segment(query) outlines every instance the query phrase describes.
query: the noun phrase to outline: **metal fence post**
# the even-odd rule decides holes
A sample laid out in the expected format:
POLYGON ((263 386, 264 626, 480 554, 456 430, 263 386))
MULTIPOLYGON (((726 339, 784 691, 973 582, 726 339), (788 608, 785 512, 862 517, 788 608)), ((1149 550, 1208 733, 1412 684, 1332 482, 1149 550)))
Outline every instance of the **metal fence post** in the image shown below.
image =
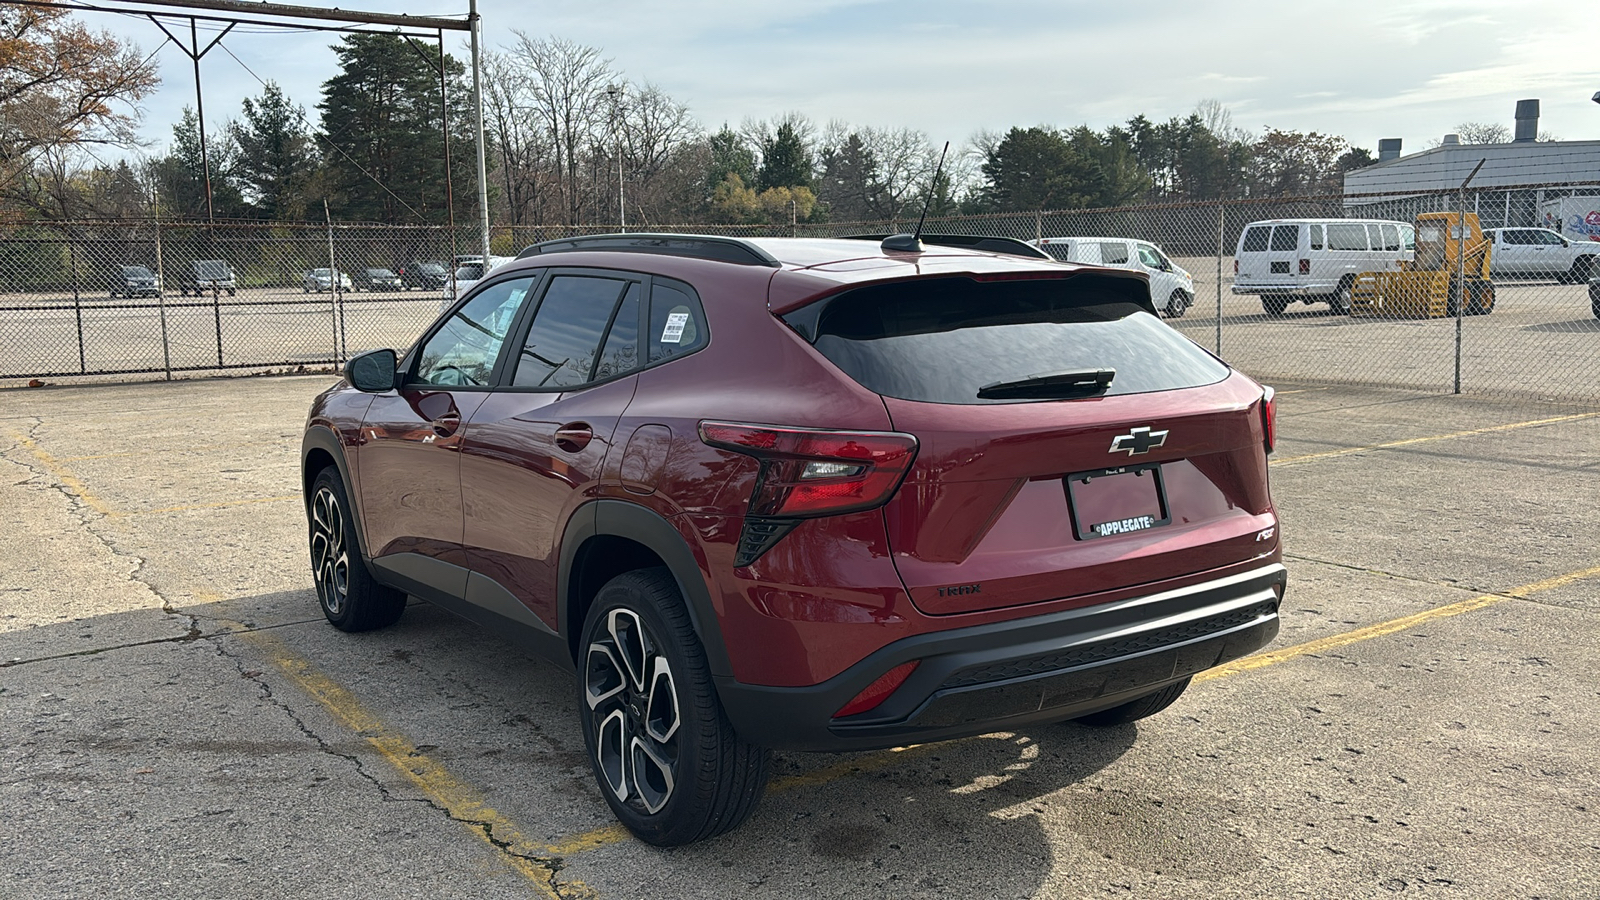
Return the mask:
POLYGON ((1216 255, 1216 312, 1215 335, 1215 353, 1220 357, 1222 353, 1222 321, 1223 317, 1222 300, 1223 259, 1225 236, 1225 218, 1226 204, 1219 202, 1219 222, 1216 255))
MULTIPOLYGON (((337 365, 340 359, 340 330, 342 307, 340 292, 340 274, 335 262, 335 257, 331 217, 326 199, 324 199, 324 210, 330 274, 330 312, 332 316, 333 362, 337 365)), ((488 260, 484 259, 484 266, 487 270, 488 260)))
POLYGON ((66 232, 68 246, 76 326, 78 352, 80 363, 80 373, 87 373, 86 365, 82 313, 76 245, 70 226, 66 232))
POLYGON ((157 288, 158 309, 162 343, 164 376, 168 382, 172 379, 172 371, 170 355, 170 344, 165 301, 166 282, 164 274, 163 248, 159 220, 157 216, 153 221, 156 252, 157 288))
POLYGON ((1462 326, 1468 292, 1466 288, 1464 275, 1467 229, 1465 219, 1466 212, 1465 191, 1467 186, 1486 162, 1486 158, 1480 160, 1464 180, 1458 189, 1458 271, 1454 290, 1446 293, 1453 295, 1455 305, 1454 393, 1458 395, 1462 393, 1462 326))

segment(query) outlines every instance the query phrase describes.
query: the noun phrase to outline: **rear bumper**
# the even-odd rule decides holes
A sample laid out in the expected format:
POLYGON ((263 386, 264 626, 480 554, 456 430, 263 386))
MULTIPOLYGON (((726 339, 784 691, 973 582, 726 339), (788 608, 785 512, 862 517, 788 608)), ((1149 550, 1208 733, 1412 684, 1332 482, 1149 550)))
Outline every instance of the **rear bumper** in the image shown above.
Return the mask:
POLYGON ((914 636, 891 644, 823 684, 798 688, 746 685, 725 677, 717 680, 718 691, 732 723, 747 741, 768 747, 797 750, 865 750, 963 737, 1084 715, 1122 703, 1261 648, 1276 636, 1287 571, 1275 562, 1256 569, 1178 589, 1060 613, 914 636), (914 659, 920 663, 910 677, 876 709, 840 720, 831 716, 887 670, 914 659))

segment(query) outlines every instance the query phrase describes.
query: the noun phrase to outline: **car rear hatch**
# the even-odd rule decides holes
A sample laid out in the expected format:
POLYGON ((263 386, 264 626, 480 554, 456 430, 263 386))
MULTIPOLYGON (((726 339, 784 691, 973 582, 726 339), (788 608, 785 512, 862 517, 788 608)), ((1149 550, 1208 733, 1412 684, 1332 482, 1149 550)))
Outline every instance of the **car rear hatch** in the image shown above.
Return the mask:
POLYGON ((920 447, 914 465, 884 511, 893 558, 916 606, 927 614, 950 614, 1082 598, 1265 557, 1275 546, 1275 519, 1267 489, 1263 391, 1151 315, 1127 290, 1140 282, 1089 271, 1067 277, 1009 280, 946 277, 859 288, 803 313, 815 348, 851 377, 883 397, 895 430, 915 435, 920 447))

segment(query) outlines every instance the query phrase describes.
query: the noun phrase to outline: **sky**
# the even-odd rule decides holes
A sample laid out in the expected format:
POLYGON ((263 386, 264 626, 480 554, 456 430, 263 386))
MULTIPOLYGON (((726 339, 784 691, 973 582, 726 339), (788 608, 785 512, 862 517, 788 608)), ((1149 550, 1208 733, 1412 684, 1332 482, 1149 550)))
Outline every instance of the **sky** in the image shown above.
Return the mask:
MULTIPOLYGON (((533 37, 557 36, 599 48, 631 81, 652 81, 681 102, 709 129, 799 111, 815 121, 917 129, 959 148, 978 131, 1037 125, 1106 127, 1142 113, 1154 121, 1187 114, 1203 99, 1217 99, 1231 111, 1235 125, 1259 133, 1267 127, 1336 134, 1375 153, 1379 138, 1402 137, 1405 153, 1419 152, 1463 121, 1512 123, 1517 99, 1542 100, 1541 129, 1563 140, 1600 140, 1600 56, 1595 2, 1575 0, 1344 0, 1318 3, 1191 0, 1009 0, 1005 4, 955 0, 587 0, 480 0, 486 48, 508 47, 516 29, 533 37)), ((240 99, 262 91, 257 77, 275 81, 315 119, 321 83, 336 73, 331 34, 234 32, 216 49, 202 60, 208 132, 238 113, 240 99)), ((192 62, 149 21, 132 16, 85 12, 84 21, 130 40, 160 61, 163 86, 144 105, 143 135, 158 152, 184 108, 195 103, 192 62)), ((439 16, 463 16, 467 0, 351 0, 347 8, 439 16)), ((467 61, 465 33, 447 33, 447 49, 467 61)))

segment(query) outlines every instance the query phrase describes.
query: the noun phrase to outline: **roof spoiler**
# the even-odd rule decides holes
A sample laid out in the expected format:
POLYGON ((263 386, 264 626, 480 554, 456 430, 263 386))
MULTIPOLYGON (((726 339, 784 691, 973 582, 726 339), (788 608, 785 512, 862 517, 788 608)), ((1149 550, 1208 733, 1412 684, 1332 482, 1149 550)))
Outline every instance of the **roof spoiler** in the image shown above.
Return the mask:
MULTIPOLYGON (((923 244, 954 247, 1039 259, 1054 259, 1050 255, 1036 247, 1018 239, 997 236, 979 235, 924 234, 919 237, 923 244)), ((882 241, 894 236, 882 234, 844 235, 842 239, 882 241)), ((902 249, 897 247, 891 248, 886 245, 886 249, 902 249)))

